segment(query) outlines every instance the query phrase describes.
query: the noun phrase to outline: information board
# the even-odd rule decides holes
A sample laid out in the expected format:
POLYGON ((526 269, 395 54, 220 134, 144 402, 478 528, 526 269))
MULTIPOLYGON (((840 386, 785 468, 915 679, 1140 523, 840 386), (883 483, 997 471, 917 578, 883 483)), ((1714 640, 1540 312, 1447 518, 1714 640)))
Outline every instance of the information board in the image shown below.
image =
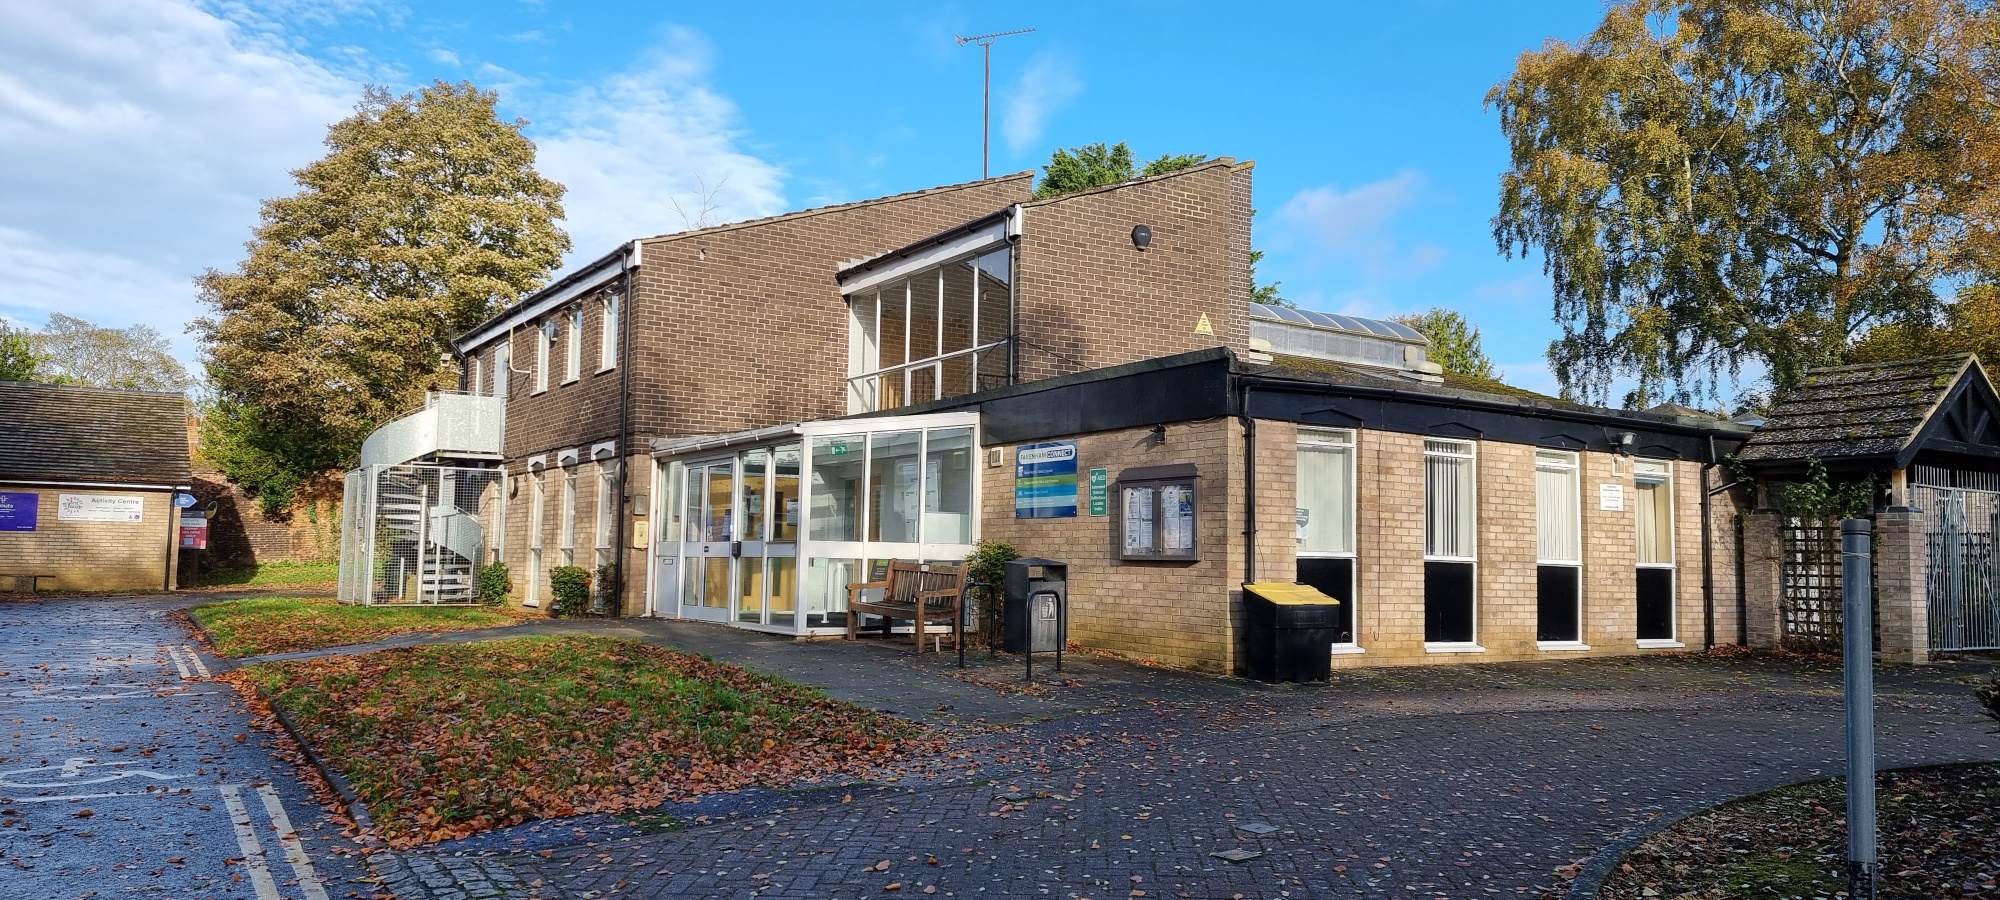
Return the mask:
POLYGON ((58 519, 62 521, 100 521, 137 523, 143 520, 143 497, 135 495, 77 494, 60 494, 59 498, 58 519))
POLYGON ((1078 453, 1076 441, 1056 441, 1019 446, 1016 450, 1015 518, 1052 518, 1077 516, 1078 474, 1077 461, 1078 453))
POLYGON ((36 531, 39 503, 39 494, 30 492, 0 492, 0 532, 36 531))

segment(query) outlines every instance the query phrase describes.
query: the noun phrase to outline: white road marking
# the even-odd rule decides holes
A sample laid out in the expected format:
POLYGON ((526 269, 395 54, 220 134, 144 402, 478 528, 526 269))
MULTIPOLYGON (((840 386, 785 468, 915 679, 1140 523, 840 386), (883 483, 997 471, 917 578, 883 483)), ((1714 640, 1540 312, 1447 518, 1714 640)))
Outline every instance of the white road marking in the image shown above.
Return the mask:
POLYGON ((276 828, 279 840, 298 881, 308 900, 329 900, 327 895, 301 841, 299 840, 277 793, 269 784, 256 786, 265 808, 276 828))
POLYGON ((90 799, 132 797, 158 797, 191 793, 202 788, 170 788, 158 790, 111 792, 44 797, 28 797, 24 798, 0 797, 8 804, 22 803, 63 802, 90 799))
POLYGON ((262 847, 258 840, 247 809, 241 799, 239 785, 230 784, 220 788, 227 809, 230 815, 239 847, 244 855, 244 862, 250 873, 250 878, 259 900, 282 900, 270 873, 262 847))
POLYGON ((184 680, 190 680, 192 676, 191 672, 184 662, 174 646, 170 645, 166 647, 166 651, 179 675, 184 680))
POLYGON ((112 771, 104 770, 137 765, 137 761, 118 761, 99 763, 92 758, 70 757, 60 766, 45 766, 0 772, 0 787, 35 789, 66 788, 133 777, 141 777, 156 780, 172 780, 187 777, 183 775, 161 773, 150 769, 119 769, 112 771), (84 769, 96 768, 99 772, 89 779, 84 777, 84 769), (44 773, 55 772, 53 782, 44 773))
POLYGON ((211 674, 197 651, 191 647, 182 647, 183 651, 193 667, 202 678, 208 678, 211 674))

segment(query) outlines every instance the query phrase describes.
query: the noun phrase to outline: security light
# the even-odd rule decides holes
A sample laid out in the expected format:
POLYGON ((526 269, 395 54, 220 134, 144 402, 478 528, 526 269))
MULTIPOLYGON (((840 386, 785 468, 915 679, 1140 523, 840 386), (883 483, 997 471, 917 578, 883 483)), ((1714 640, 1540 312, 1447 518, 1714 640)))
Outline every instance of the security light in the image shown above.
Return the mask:
POLYGON ((1131 239, 1137 249, 1144 250, 1149 246, 1152 238, 1152 232, 1149 226, 1141 224, 1134 227, 1131 233, 1131 239))

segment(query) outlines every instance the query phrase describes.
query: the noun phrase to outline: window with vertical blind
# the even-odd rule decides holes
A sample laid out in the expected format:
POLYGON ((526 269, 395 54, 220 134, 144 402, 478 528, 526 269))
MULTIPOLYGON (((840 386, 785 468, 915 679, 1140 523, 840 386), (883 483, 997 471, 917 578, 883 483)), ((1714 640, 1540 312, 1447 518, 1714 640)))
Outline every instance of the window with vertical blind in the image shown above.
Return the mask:
POLYGON ((1297 555, 1296 582, 1312 586, 1340 603, 1335 610, 1335 647, 1356 645, 1355 614, 1356 543, 1355 436, 1354 431, 1301 428, 1297 437, 1296 518, 1297 555))
POLYGON ((1449 651, 1477 650, 1475 557, 1476 553, 1476 472, 1475 445, 1469 441, 1426 439, 1424 445, 1425 499, 1425 640, 1429 649, 1449 651))
POLYGON ((1637 636, 1641 644, 1673 644, 1676 640, 1674 549, 1671 463, 1655 460, 1636 460, 1634 466, 1634 504, 1637 576, 1636 593, 1637 636))
POLYGON ((1537 450, 1535 460, 1537 532, 1537 640, 1546 644, 1581 644, 1581 518, 1579 472, 1579 454, 1568 450, 1537 450))
POLYGON ((536 370, 535 389, 537 393, 547 390, 549 383, 549 369, 552 346, 559 333, 560 323, 554 318, 549 318, 538 330, 537 337, 535 365, 536 370))
POLYGON ((1425 441, 1425 492, 1426 558, 1469 560, 1475 556, 1475 493, 1474 446, 1471 442, 1429 439, 1425 441))
POLYGON ((494 355, 493 378, 493 395, 503 399, 507 398, 511 365, 511 333, 497 345, 494 355))

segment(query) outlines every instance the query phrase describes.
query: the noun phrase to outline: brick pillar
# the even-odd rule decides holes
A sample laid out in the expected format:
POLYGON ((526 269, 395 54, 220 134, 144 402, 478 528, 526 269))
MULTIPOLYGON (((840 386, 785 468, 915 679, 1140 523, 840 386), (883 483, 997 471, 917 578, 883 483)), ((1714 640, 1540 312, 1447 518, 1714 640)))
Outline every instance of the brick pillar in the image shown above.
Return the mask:
POLYGON ((1753 510, 1745 515, 1743 560, 1744 572, 1744 608, 1746 617, 1748 646, 1759 649, 1777 649, 1783 636, 1781 615, 1782 573, 1781 518, 1776 510, 1753 510))
POLYGON ((1876 515, 1875 568, 1875 585, 1880 633, 1880 658, 1883 662, 1924 663, 1930 660, 1928 644, 1927 554, 1924 512, 1910 507, 1892 507, 1876 515))

